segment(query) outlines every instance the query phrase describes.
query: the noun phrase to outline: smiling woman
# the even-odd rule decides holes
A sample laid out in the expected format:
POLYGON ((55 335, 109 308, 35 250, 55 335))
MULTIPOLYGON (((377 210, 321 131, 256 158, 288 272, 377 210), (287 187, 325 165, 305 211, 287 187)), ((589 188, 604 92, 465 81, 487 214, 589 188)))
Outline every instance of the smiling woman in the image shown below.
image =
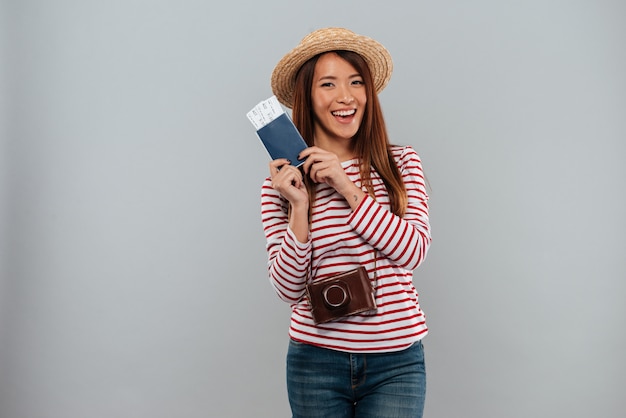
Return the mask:
MULTIPOLYGON (((394 147, 393 162, 402 161, 408 205, 393 184, 393 164, 382 166, 388 154, 378 143, 363 138, 379 136, 377 111, 368 92, 361 128, 353 140, 355 159, 341 162, 343 171, 375 201, 367 200, 349 219, 349 202, 328 183, 314 183, 309 175, 294 171, 307 183, 300 197, 312 203, 311 251, 307 240, 302 247, 284 230, 287 206, 291 202, 293 218, 300 204, 279 197, 269 183, 263 190, 269 209, 262 214, 275 237, 264 235, 259 220, 260 187, 267 174, 267 156, 242 113, 271 92, 269 74, 282 56, 310 31, 328 24, 344 25, 373 36, 394 55, 393 80, 381 92, 392 62, 379 46, 342 30, 324 30, 277 68, 276 79, 282 102, 299 113, 313 110, 295 102, 296 74, 317 53, 352 50, 366 61, 372 82, 355 62, 345 58, 361 74, 366 91, 378 92, 392 143, 413 146, 423 160, 433 190, 428 188, 434 244, 413 275, 429 334, 423 338, 428 376, 424 417, 623 418, 626 409, 626 1, 384 2, 384 7, 371 7, 361 0, 298 3, 297 14, 285 2, 121 1, 0 1, 0 418, 290 417, 284 366, 290 332, 296 339, 290 379, 316 374, 309 366, 325 364, 343 376, 347 372, 332 360, 338 353, 353 358, 357 379, 364 363, 354 347, 403 344, 405 329, 418 329, 397 300, 414 296, 391 281, 399 269, 388 267, 393 244, 374 256, 360 236, 382 249, 388 236, 409 240, 411 230, 398 220, 379 240, 367 233, 385 217, 407 210, 402 219, 416 223, 421 179, 416 176, 415 154, 394 147), (363 260, 372 283, 377 282, 377 314, 318 326, 307 317, 306 298, 299 293, 310 249, 315 279, 350 270, 363 260), (279 277, 270 285, 266 268, 270 254, 279 277), (363 214, 368 203, 381 206, 371 223, 363 214), (359 163, 372 167, 371 193, 359 163), (280 242, 298 253, 279 253, 280 242)), ((301 115, 298 127, 314 142, 311 116, 301 115)), ((391 351, 394 370, 407 370, 391 351)), ((365 353, 368 369, 379 353, 365 353)))
POLYGON ((367 95, 364 85, 363 78, 349 62, 335 52, 321 54, 316 63, 313 76, 312 95, 313 110, 317 121, 314 134, 315 144, 321 148, 336 154, 342 162, 354 157, 350 141, 356 134, 360 126, 367 100, 367 95))
POLYGON ((262 219, 267 241, 269 276, 277 295, 291 306, 290 342, 287 355, 287 384, 293 417, 422 416, 425 396, 425 373, 422 340, 428 331, 412 280, 414 271, 424 260, 431 241, 426 192, 420 159, 412 147, 390 146, 377 94, 388 82, 392 70, 391 58, 385 48, 374 40, 341 28, 328 28, 313 32, 279 62, 272 75, 273 92, 284 105, 293 106, 293 119, 309 147, 299 155, 306 162, 298 169, 282 158, 270 162, 270 176, 264 182, 262 192, 262 219), (327 282, 329 287, 322 295, 330 295, 336 286, 346 289, 341 305, 312 296, 309 290, 327 282), (342 305, 359 304, 359 295, 372 295, 375 302, 365 312, 344 310, 342 305), (364 269, 366 280, 347 281, 345 271, 364 269), (320 321, 319 311, 324 313, 325 321, 320 321))

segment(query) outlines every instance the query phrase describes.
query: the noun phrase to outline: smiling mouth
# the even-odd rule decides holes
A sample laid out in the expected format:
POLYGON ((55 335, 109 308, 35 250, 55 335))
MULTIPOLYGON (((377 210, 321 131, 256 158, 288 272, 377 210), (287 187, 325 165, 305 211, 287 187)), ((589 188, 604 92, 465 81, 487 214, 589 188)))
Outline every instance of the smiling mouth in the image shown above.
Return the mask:
POLYGON ((352 109, 350 110, 342 110, 331 112, 333 116, 343 117, 347 117, 352 116, 356 113, 356 109, 352 109))

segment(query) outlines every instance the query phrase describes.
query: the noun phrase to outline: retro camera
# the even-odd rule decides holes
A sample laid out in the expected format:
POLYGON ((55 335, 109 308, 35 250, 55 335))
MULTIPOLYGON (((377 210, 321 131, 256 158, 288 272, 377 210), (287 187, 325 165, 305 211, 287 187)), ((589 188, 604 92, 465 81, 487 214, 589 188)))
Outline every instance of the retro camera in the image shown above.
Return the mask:
POLYGON ((313 317, 316 324, 324 323, 360 313, 376 310, 376 305, 373 286, 363 266, 356 269, 323 279, 310 282, 306 287, 307 296, 310 304, 313 317))

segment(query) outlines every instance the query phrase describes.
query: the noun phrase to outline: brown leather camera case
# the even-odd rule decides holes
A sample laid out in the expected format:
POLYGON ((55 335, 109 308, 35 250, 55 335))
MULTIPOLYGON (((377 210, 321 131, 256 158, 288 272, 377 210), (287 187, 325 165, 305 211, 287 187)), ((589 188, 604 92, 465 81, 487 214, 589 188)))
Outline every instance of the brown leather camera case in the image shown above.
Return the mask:
POLYGON ((313 317, 316 324, 325 323, 351 315, 376 310, 376 305, 373 287, 365 268, 361 266, 353 270, 309 283, 306 287, 307 296, 310 304, 313 317))

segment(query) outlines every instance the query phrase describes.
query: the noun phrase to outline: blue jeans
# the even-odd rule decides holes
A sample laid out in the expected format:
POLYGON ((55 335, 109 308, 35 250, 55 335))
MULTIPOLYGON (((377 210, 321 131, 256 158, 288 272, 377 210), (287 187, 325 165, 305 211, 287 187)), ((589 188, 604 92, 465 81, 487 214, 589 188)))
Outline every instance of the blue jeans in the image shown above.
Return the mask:
POLYGON ((426 380, 423 345, 420 340, 404 351, 388 353, 347 353, 318 347, 290 340, 287 355, 287 385, 289 401, 294 418, 314 417, 333 418, 353 417, 392 418, 421 418, 423 413, 426 388, 426 380))

